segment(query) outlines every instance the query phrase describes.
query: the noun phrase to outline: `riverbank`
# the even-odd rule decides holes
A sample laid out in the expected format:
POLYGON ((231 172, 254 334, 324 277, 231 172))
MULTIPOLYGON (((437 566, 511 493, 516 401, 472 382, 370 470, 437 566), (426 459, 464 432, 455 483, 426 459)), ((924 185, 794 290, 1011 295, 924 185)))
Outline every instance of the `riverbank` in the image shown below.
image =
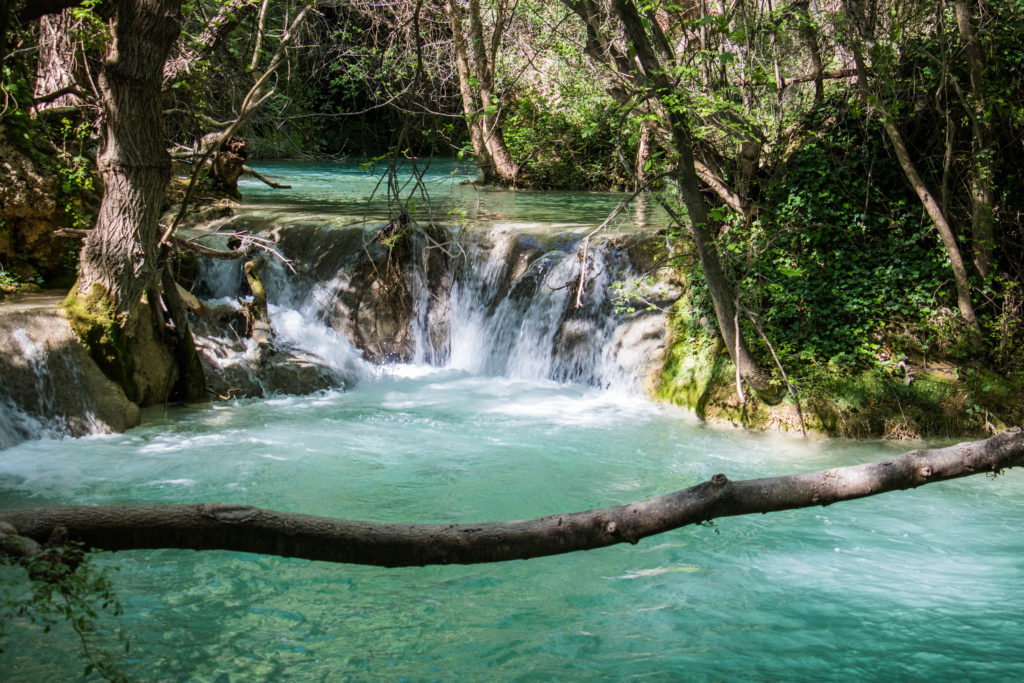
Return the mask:
MULTIPOLYGON (((719 338, 681 301, 674 307, 670 324, 671 334, 665 364, 651 392, 654 399, 685 407, 705 422, 766 431, 807 432, 833 437, 903 439, 939 438, 959 439, 990 435, 1014 425, 1024 425, 1024 377, 1006 377, 983 365, 938 360, 896 363, 889 369, 815 369, 801 374, 779 404, 769 404, 745 387, 743 400, 736 389, 735 367, 719 338)), ((790 375, 798 369, 789 367, 790 375)))

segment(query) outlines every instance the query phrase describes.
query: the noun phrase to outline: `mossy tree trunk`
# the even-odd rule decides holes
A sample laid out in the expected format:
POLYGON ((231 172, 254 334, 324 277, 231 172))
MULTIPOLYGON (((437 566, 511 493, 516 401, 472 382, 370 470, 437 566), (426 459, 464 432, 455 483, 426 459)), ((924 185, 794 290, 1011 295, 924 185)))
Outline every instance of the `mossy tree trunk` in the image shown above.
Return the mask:
POLYGON ((158 223, 163 195, 170 177, 170 158, 165 148, 162 123, 161 92, 164 62, 180 31, 180 0, 123 0, 113 3, 110 25, 112 33, 98 81, 103 107, 103 143, 97 162, 105 188, 95 228, 86 240, 81 256, 78 294, 86 294, 98 287, 105 291, 109 310, 116 315, 125 331, 131 333, 143 293, 159 282, 162 267, 158 244, 160 236, 158 223))
MULTIPOLYGON (((96 162, 105 187, 95 228, 90 232, 81 251, 79 279, 65 303, 72 325, 106 374, 124 387, 130 398, 139 402, 143 398, 134 385, 134 339, 140 325, 152 325, 153 318, 143 307, 143 295, 159 291, 167 256, 161 251, 159 217, 170 170, 170 158, 165 148, 162 119, 161 94, 165 61, 181 30, 180 0, 119 0, 102 5, 103 17, 108 21, 110 36, 97 82, 102 101, 102 145, 96 162)), ((155 330, 157 343, 174 346, 175 341, 162 330, 155 330)), ((187 334, 187 320, 175 320, 176 333, 187 334)), ((181 374, 188 376, 194 369, 185 368, 181 374)))
POLYGON ((674 176, 689 217, 689 227, 708 287, 720 332, 740 375, 768 401, 777 400, 778 390, 771 385, 771 375, 759 365, 750 353, 737 322, 736 295, 735 288, 724 273, 709 220, 707 203, 700 191, 693 146, 693 137, 686 115, 679 105, 668 104, 675 98, 675 89, 667 74, 667 65, 672 62, 669 43, 656 22, 648 22, 651 32, 649 36, 635 4, 628 0, 613 0, 611 8, 622 27, 627 42, 639 65, 639 84, 647 89, 662 106, 668 117, 667 126, 671 134, 671 144, 677 156, 674 176))

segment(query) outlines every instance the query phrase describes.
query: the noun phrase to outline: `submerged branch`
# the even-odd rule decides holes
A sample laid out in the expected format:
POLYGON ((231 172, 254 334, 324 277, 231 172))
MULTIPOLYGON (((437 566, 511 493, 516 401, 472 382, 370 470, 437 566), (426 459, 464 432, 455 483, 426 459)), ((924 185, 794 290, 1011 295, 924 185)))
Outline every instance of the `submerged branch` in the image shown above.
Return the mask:
POLYGON ((708 481, 661 497, 637 503, 522 521, 469 524, 395 524, 344 520, 266 510, 249 506, 211 503, 183 505, 70 506, 0 511, 0 530, 11 524, 19 536, 45 542, 56 527, 65 527, 70 537, 98 550, 122 550, 152 548, 219 549, 325 561, 394 567, 492 562, 546 556, 640 541, 644 537, 717 518, 824 505, 981 473, 993 473, 1024 464, 1024 430, 1015 427, 989 439, 932 450, 917 450, 876 462, 797 475, 732 482, 722 473, 708 481))
POLYGON ((243 174, 251 176, 259 180, 265 184, 275 189, 291 189, 291 185, 278 183, 272 180, 248 166, 242 166, 243 174))

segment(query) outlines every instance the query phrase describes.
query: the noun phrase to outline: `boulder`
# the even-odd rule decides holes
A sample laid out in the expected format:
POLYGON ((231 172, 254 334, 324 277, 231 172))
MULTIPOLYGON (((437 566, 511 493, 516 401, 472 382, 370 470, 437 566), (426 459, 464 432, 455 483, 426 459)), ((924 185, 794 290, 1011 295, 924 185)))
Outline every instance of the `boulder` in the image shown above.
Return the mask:
POLYGON ((26 295, 0 304, 0 448, 9 447, 22 440, 44 436, 81 436, 87 434, 121 432, 139 424, 139 410, 116 384, 107 379, 91 359, 87 351, 72 331, 60 307, 61 295, 26 295))

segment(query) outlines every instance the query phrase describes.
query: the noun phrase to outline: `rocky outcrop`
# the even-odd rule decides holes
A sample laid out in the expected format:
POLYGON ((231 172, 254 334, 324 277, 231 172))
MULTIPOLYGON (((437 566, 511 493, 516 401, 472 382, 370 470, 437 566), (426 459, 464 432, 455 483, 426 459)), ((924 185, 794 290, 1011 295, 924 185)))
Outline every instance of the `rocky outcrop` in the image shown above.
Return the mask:
MULTIPOLYGON (((294 261, 295 274, 270 257, 263 275, 270 301, 313 317, 350 342, 370 363, 411 362, 454 367, 474 372, 643 389, 653 384, 667 340, 666 310, 680 292, 651 258, 659 236, 647 234, 594 238, 585 246, 579 231, 523 231, 508 225, 485 230, 461 230, 436 226, 365 226, 337 227, 311 223, 274 224, 242 215, 218 225, 219 232, 244 231, 274 243, 279 251, 294 261)), ((208 262, 195 290, 200 297, 217 300, 249 296, 239 262, 208 262)), ((221 366, 246 353, 232 335, 205 331, 204 354, 221 366)), ((228 383, 243 389, 242 376, 228 383)))
POLYGON ((23 440, 44 435, 59 436, 80 436, 93 433, 121 432, 139 423, 139 408, 125 396, 119 387, 104 376, 70 328, 61 308, 59 295, 30 295, 0 304, 0 400, 0 448, 7 448, 23 440))
POLYGON ((66 257, 68 240, 55 235, 54 230, 59 227, 63 215, 57 204, 59 178, 8 143, 4 138, 4 131, 0 128, 0 268, 12 273, 20 280, 25 281, 53 276, 63 269, 66 257))

